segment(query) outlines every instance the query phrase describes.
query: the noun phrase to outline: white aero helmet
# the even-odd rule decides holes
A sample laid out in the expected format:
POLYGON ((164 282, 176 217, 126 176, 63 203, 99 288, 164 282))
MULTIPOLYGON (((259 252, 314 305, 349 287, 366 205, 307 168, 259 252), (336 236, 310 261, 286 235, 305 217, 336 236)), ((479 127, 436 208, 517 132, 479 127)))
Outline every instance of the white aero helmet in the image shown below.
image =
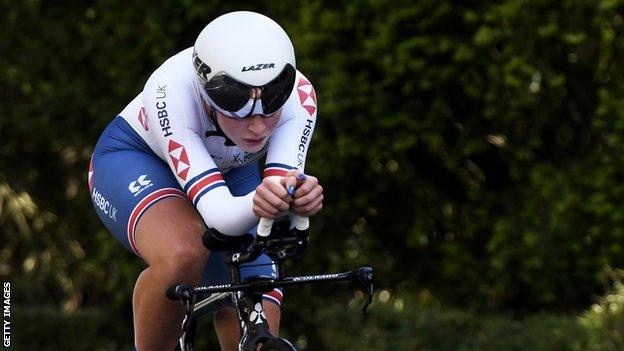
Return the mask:
POLYGON ((293 89, 296 73, 296 65, 293 45, 285 31, 273 20, 261 14, 247 11, 238 11, 225 14, 211 21, 200 33, 195 43, 193 55, 193 64, 202 89, 203 95, 211 106, 227 116, 235 118, 242 118, 257 114, 270 115, 276 112, 285 104, 293 89), (260 94, 253 94, 254 88, 260 88, 260 94))

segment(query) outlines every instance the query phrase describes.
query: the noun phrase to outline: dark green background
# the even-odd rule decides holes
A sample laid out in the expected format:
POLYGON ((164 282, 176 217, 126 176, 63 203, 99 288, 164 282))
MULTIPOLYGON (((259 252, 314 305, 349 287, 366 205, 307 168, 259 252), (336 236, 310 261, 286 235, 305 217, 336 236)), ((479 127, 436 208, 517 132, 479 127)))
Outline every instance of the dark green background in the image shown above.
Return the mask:
POLYGON ((304 350, 371 350, 614 350, 623 349, 624 320, 619 268, 624 256, 624 2, 615 0, 399 1, 130 1, 9 1, 0 1, 0 278, 11 282, 14 349, 128 349, 132 337, 130 297, 136 276, 143 266, 108 235, 92 210, 85 180, 90 153, 102 129, 141 89, 150 73, 170 55, 191 45, 204 25, 219 14, 238 9, 257 10, 277 20, 286 30, 295 44, 298 68, 315 84, 319 105, 318 122, 308 158, 307 172, 318 176, 325 189, 325 208, 313 221, 312 243, 304 259, 289 266, 292 273, 335 271, 366 264, 375 267, 379 294, 365 320, 356 311, 363 298, 344 285, 287 290, 284 330, 304 350))

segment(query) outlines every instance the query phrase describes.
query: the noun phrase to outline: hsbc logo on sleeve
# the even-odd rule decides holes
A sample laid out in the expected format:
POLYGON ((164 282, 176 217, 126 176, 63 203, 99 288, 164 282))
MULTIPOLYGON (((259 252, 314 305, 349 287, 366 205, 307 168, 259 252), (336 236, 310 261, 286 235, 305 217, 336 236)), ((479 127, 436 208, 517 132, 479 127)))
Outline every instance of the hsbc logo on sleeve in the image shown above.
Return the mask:
POLYGON ((179 178, 186 180, 190 167, 190 162, 186 151, 184 146, 172 140, 169 140, 168 148, 168 152, 174 169, 179 178))
POLYGON ((138 196, 141 193, 146 189, 154 185, 151 180, 147 179, 147 175, 142 175, 136 180, 131 182, 128 187, 129 191, 133 194, 134 197, 138 196))
POLYGON ((304 78, 301 78, 297 85, 297 90, 299 97, 301 105, 309 114, 311 116, 316 112, 317 106, 317 97, 314 89, 310 82, 304 78))

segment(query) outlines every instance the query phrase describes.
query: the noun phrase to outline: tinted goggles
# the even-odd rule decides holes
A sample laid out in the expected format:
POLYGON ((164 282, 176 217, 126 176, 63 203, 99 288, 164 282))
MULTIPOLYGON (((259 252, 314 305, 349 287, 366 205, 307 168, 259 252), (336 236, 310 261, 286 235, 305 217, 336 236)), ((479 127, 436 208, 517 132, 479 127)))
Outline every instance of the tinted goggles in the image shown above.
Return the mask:
POLYGON ((286 64, 281 73, 274 79, 264 85, 257 87, 242 83, 224 73, 216 75, 204 84, 205 91, 209 98, 211 105, 223 113, 231 117, 238 118, 244 118, 258 113, 266 115, 270 115, 278 111, 287 101, 292 91, 295 82, 296 70, 292 65, 286 64), (252 89, 260 87, 261 93, 259 99, 252 99, 252 89))

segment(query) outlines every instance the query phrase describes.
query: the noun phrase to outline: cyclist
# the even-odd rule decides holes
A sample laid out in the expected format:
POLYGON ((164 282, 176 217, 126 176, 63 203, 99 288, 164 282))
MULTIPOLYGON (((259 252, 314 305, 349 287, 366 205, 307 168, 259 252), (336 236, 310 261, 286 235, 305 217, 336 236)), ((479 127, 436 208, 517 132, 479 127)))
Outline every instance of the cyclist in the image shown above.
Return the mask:
MULTIPOLYGON (((322 208, 323 190, 316 177, 303 174, 306 156, 316 121, 316 94, 308 79, 296 69, 294 49, 285 31, 271 19, 258 13, 239 11, 223 15, 210 22, 199 35, 194 46, 172 56, 153 72, 142 90, 106 128, 95 147, 90 165, 88 182, 94 207, 105 226, 126 248, 144 260, 148 266, 137 279, 133 296, 133 308, 135 345, 138 350, 171 350, 175 347, 183 314, 179 303, 166 300, 164 291, 174 283, 199 284, 218 284, 230 281, 222 254, 209 252, 200 244, 206 225, 230 236, 254 231, 260 217, 274 218, 288 212, 306 216, 315 215, 322 208), (258 161, 266 153, 266 161, 261 179, 258 161)), ((236 350, 238 341, 239 325, 233 308, 224 308, 215 315, 215 326, 222 350, 236 350)), ((270 329, 278 334, 282 293, 277 290, 264 295, 264 305, 270 329)), ((243 269, 243 276, 276 274, 267 257, 260 257, 256 263, 269 263, 243 269)))

